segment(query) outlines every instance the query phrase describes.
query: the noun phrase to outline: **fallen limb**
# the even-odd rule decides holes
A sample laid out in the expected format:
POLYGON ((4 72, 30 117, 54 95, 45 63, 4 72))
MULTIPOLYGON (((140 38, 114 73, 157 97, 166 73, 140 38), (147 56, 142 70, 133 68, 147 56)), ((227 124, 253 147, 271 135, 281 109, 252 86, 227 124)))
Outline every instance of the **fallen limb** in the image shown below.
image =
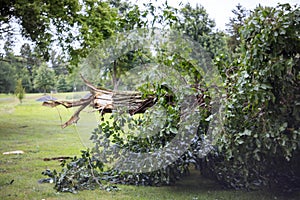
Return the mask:
MULTIPOLYGON (((84 109, 89 105, 96 111, 98 111, 102 116, 106 113, 111 113, 116 110, 126 108, 129 114, 133 115, 139 113, 143 113, 149 108, 153 106, 156 102, 156 96, 147 96, 145 99, 140 92, 134 91, 114 91, 102 88, 98 88, 93 85, 86 80, 81 76, 81 77, 90 91, 90 95, 88 97, 75 101, 67 101, 49 100, 44 102, 43 106, 55 107, 61 105, 67 108, 75 107, 79 107, 75 113, 71 117, 68 121, 61 125, 62 129, 78 122, 80 113, 84 109)), ((196 104, 201 107, 206 107, 206 104, 203 98, 203 95, 196 96, 197 100, 196 104)), ((166 96, 166 97, 172 105, 173 98, 172 96, 166 96)))
POLYGON ((148 108, 154 105, 155 101, 155 97, 150 97, 143 99, 141 93, 136 91, 127 91, 123 92, 107 90, 108 89, 97 88, 90 83, 82 77, 82 78, 90 91, 90 96, 86 98, 81 99, 77 101, 67 101, 51 100, 43 102, 43 106, 54 107, 61 105, 67 108, 78 107, 78 109, 71 117, 68 121, 61 125, 63 129, 64 128, 72 124, 77 123, 80 118, 79 116, 81 111, 89 105, 95 109, 93 110, 99 111, 102 115, 106 113, 111 113, 115 110, 125 107, 131 115, 138 113, 143 113, 148 108))
POLYGON ((58 160, 60 162, 64 161, 62 160, 72 159, 72 157, 66 156, 61 156, 59 157, 46 158, 42 159, 45 161, 58 160))

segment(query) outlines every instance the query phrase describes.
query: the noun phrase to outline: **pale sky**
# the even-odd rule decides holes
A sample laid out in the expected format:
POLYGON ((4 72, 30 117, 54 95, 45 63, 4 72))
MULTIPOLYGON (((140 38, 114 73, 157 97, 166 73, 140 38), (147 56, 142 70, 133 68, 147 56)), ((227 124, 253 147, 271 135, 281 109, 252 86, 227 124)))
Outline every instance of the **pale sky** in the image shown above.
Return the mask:
MULTIPOLYGON (((169 5, 174 7, 178 7, 178 6, 181 1, 184 5, 185 4, 189 2, 192 5, 200 4, 204 7, 209 15, 210 18, 215 20, 218 29, 223 30, 225 30, 225 24, 229 22, 229 17, 233 17, 232 10, 236 8, 236 5, 240 4, 248 10, 252 10, 260 4, 263 6, 275 6, 279 3, 291 3, 289 4, 293 5, 297 4, 300 5, 300 0, 168 0, 169 5)), ((150 2, 150 1, 156 4, 160 4, 166 0, 130 0, 131 2, 136 3, 139 5, 141 5, 146 2, 150 2)))

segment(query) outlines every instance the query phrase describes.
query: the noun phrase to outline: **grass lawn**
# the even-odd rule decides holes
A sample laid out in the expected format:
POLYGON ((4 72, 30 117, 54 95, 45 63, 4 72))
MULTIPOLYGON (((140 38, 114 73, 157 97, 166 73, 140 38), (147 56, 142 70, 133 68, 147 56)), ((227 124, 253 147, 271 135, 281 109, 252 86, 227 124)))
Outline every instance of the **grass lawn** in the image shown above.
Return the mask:
MULTIPOLYGON (((57 108, 50 108, 41 106, 41 102, 34 101, 43 94, 27 94, 23 104, 20 104, 14 96, 8 95, 0 94, 0 199, 36 199, 40 200, 45 199, 99 199, 108 200, 112 199, 145 200, 159 199, 198 200, 252 200, 299 199, 296 194, 291 195, 279 194, 273 191, 256 191, 252 192, 228 190, 224 189, 216 183, 210 180, 204 178, 196 171, 192 171, 190 176, 186 177, 173 186, 161 187, 151 187, 131 186, 119 185, 120 191, 116 192, 108 192, 99 190, 87 191, 81 191, 76 194, 64 193, 58 193, 53 188, 54 184, 39 184, 38 179, 47 178, 40 173, 46 169, 56 169, 60 172, 60 163, 57 161, 45 161, 42 159, 63 156, 72 156, 80 154, 80 150, 90 146, 89 140, 89 136, 92 130, 96 127, 98 116, 94 113, 82 112, 80 121, 77 126, 69 127, 65 129, 61 129, 59 125, 66 121, 72 114, 74 110, 68 110, 62 107, 57 108), (12 151, 15 150, 22 150, 26 153, 19 155, 3 155, 3 152, 12 151)), ((53 95, 60 99, 71 99, 74 97, 78 97, 84 94, 63 93, 53 95)))

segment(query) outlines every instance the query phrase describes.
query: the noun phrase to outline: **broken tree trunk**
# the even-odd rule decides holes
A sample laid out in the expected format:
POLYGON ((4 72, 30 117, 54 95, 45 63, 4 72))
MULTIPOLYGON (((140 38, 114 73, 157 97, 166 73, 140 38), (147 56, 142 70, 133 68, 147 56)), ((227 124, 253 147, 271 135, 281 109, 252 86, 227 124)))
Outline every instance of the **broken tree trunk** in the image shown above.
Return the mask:
POLYGON ((62 124, 62 129, 72 124, 77 122, 80 118, 79 117, 80 112, 89 105, 93 107, 95 110, 99 111, 102 115, 106 113, 110 113, 117 109, 122 108, 122 109, 127 108, 128 112, 132 115, 138 113, 143 113, 147 109, 155 104, 155 98, 151 96, 146 98, 142 98, 142 93, 135 91, 123 91, 123 92, 97 88, 90 83, 82 77, 82 78, 90 91, 90 95, 77 101, 65 101, 51 100, 43 102, 43 106, 55 107, 56 106, 61 105, 67 108, 75 107, 79 107, 78 109, 72 116, 68 121, 62 124))
MULTIPOLYGON (((102 115, 106 113, 111 113, 115 110, 122 109, 123 111, 126 107, 127 112, 132 115, 139 113, 143 113, 149 108, 153 106, 156 102, 156 96, 147 96, 145 99, 140 92, 134 91, 114 91, 106 89, 96 87, 90 83, 82 77, 81 77, 90 91, 90 95, 77 101, 68 101, 48 100, 43 102, 43 106, 48 106, 53 107, 61 105, 67 108, 75 107, 79 107, 75 113, 71 117, 68 121, 61 125, 63 129, 64 128, 72 124, 77 122, 80 118, 79 117, 80 112, 89 105, 91 106, 102 115)), ((196 105, 202 107, 208 107, 204 100, 204 96, 203 94, 196 97, 197 100, 196 105)), ((171 105, 173 102, 173 96, 167 96, 166 97, 171 105)), ((200 89, 198 90, 205 91, 200 89)), ((198 87, 194 87, 195 89, 198 87)))

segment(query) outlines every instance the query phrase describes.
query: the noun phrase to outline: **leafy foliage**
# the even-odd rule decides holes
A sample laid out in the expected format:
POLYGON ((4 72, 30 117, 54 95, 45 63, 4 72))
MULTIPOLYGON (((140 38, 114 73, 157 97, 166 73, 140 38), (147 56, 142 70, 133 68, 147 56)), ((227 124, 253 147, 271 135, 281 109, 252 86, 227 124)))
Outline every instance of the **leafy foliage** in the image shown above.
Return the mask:
MULTIPOLYGON (((155 163, 152 163, 150 157, 137 163, 133 163, 132 157, 126 155, 130 154, 139 156, 141 154, 154 152, 168 145, 178 133, 180 106, 177 101, 166 97, 171 95, 170 90, 162 85, 158 84, 153 86, 145 85, 141 89, 146 97, 148 95, 153 95, 153 90, 155 87, 156 102, 156 106, 161 106, 162 108, 148 111, 141 116, 132 116, 125 112, 112 114, 111 120, 104 121, 92 132, 91 139, 95 145, 89 154, 86 151, 82 158, 74 158, 60 174, 54 172, 55 188, 59 191, 73 191, 84 189, 93 189, 97 185, 94 179, 99 180, 108 181, 111 183, 128 184, 150 186, 157 186, 173 184, 184 175, 188 173, 188 168, 190 164, 197 165, 199 157, 198 148, 201 148, 203 135, 207 124, 204 119, 208 115, 203 115, 203 120, 203 124, 198 126, 198 133, 194 139, 192 144, 186 144, 189 148, 179 157, 169 163, 165 164, 163 168, 157 168, 155 163), (90 164, 89 162, 100 164, 101 168, 90 164), (156 129, 148 124, 154 124, 158 127, 156 129), (162 120, 161 115, 165 115, 167 119, 162 120), (107 166, 105 171, 103 171, 103 163, 107 166), (167 113, 161 113, 161 109, 165 110, 167 113), (128 173, 125 169, 132 169, 128 173)), ((173 151, 165 152, 168 157, 176 156, 173 151)), ((165 159, 160 162, 168 162, 165 159)))
POLYGON ((241 38, 239 32, 240 28, 244 26, 246 18, 249 16, 249 11, 248 11, 240 4, 239 3, 236 7, 236 9, 232 10, 233 15, 234 13, 234 18, 230 18, 230 20, 228 24, 226 24, 227 28, 227 32, 229 33, 229 37, 227 41, 229 47, 232 52, 237 52, 235 51, 239 50, 239 46, 241 42, 241 38))
POLYGON ((35 73, 36 73, 34 80, 34 87, 39 90, 45 93, 51 91, 49 90, 54 89, 55 83, 55 75, 53 70, 49 68, 48 68, 46 64, 44 64, 38 68, 35 73))
POLYGON ((8 38, 12 38, 14 35, 14 23, 18 23, 22 32, 22 36, 34 42, 39 49, 39 51, 44 58, 48 61, 50 57, 51 45, 52 47, 54 39, 58 40, 63 52, 67 53, 66 58, 74 64, 79 63, 79 58, 87 55, 89 48, 92 48, 99 44, 103 39, 109 37, 115 29, 116 23, 116 18, 117 14, 115 10, 111 9, 108 3, 94 0, 81 1, 75 0, 65 0, 57 2, 56 0, 52 0, 44 1, 40 0, 28 1, 21 0, 7 1, 5 0, 1 2, 1 7, 0 30, 8 38))
POLYGON ((16 84, 18 79, 22 79, 22 84, 26 90, 27 91, 32 91, 32 86, 30 78, 29 71, 24 65, 23 63, 23 59, 17 56, 15 56, 12 50, 13 45, 9 42, 5 42, 4 48, 5 50, 5 57, 2 57, 0 63, 0 72, 1 76, 0 81, 0 92, 5 93, 14 93, 16 84))
MULTIPOLYGON (((300 45, 299 41, 300 15, 299 7, 293 8, 286 4, 271 8, 258 7, 246 21, 247 23, 240 31, 242 40, 240 57, 227 67, 226 76, 226 82, 228 94, 225 131, 220 136, 218 144, 219 150, 217 156, 209 162, 214 175, 227 186, 235 188, 256 188, 268 184, 278 183, 287 187, 296 186, 300 176, 297 170, 300 162, 296 160, 299 155, 299 143, 300 135, 299 126, 300 122, 299 113, 300 82, 299 77, 299 51, 300 45)), ((221 62, 217 64, 225 64, 221 62)))
POLYGON ((22 81, 22 79, 19 79, 17 82, 17 84, 15 90, 15 94, 19 100, 21 104, 25 96, 25 88, 23 88, 22 81))
POLYGON ((55 189, 62 192, 66 192, 75 193, 79 190, 93 190, 97 188, 104 189, 108 191, 117 191, 118 188, 110 184, 103 183, 101 177, 103 169, 103 163, 93 157, 88 149, 81 151, 81 158, 74 157, 71 162, 67 163, 66 164, 65 159, 60 166, 65 167, 59 174, 55 171, 45 170, 42 174, 51 178, 55 183, 55 189))
POLYGON ((73 86, 68 79, 69 78, 65 75, 60 75, 59 77, 58 75, 58 80, 56 84, 57 91, 60 92, 69 92, 73 91, 73 86))
POLYGON ((11 66, 10 65, 9 63, 2 61, 0 61, 0 92, 3 93, 9 93, 14 91, 15 85, 15 68, 11 66))
POLYGON ((29 38, 38 45, 45 58, 49 58, 48 48, 53 38, 51 31, 51 24, 55 25, 56 29, 58 33, 62 33, 63 31, 70 30, 70 26, 74 25, 75 21, 72 20, 76 18, 77 12, 80 11, 80 6, 77 0, 64 0, 59 2, 50 0, 48 1, 44 1, 38 0, 32 1, 16 0, 12 1, 8 0, 1 1, 1 19, 0 17, 1 32, 7 33, 10 38, 13 34, 13 22, 20 24, 22 33, 25 37, 29 38))
POLYGON ((222 51, 226 51, 226 47, 224 37, 221 32, 213 31, 216 25, 214 20, 210 19, 208 14, 203 6, 197 4, 195 8, 188 4, 178 11, 178 19, 175 24, 174 28, 181 31, 185 34, 190 37, 195 41, 199 43, 206 51, 210 53, 212 58, 213 58, 217 55, 222 51))

